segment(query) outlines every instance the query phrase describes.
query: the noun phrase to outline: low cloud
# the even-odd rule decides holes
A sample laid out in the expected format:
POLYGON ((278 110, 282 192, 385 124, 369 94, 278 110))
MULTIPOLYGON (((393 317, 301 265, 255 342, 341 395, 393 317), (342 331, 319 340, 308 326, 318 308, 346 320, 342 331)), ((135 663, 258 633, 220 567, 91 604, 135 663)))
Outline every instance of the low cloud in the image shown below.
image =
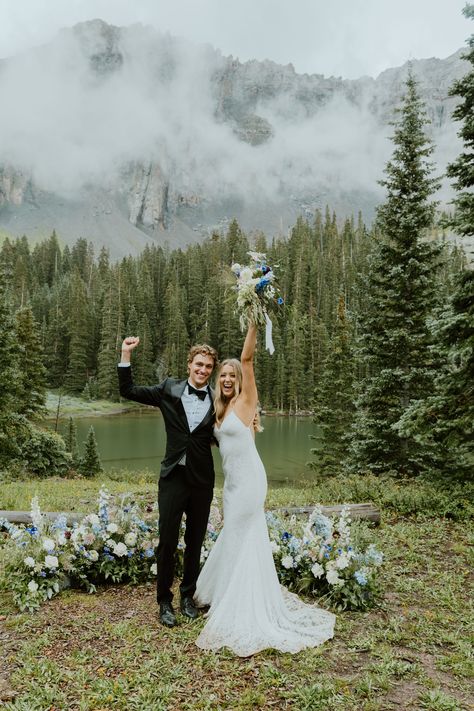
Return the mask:
MULTIPOLYGON (((390 132, 368 108, 369 100, 356 103, 337 93, 314 113, 305 111, 289 92, 261 100, 250 109, 271 124, 273 136, 256 147, 239 140, 232 124, 219 118, 214 77, 222 73, 226 59, 211 48, 180 41, 139 24, 121 31, 96 21, 60 33, 53 43, 0 65, 0 87, 3 109, 0 115, 0 164, 10 164, 32 173, 38 188, 70 196, 89 183, 114 187, 124 166, 131 162, 158 162, 176 193, 225 197, 230 194, 253 200, 259 196, 272 201, 287 192, 309 193, 322 185, 330 192, 357 190, 377 191, 383 167, 391 152, 390 132)), ((444 132, 438 154, 443 161, 451 159, 452 134, 444 132)), ((228 90, 221 86, 220 97, 228 90)))

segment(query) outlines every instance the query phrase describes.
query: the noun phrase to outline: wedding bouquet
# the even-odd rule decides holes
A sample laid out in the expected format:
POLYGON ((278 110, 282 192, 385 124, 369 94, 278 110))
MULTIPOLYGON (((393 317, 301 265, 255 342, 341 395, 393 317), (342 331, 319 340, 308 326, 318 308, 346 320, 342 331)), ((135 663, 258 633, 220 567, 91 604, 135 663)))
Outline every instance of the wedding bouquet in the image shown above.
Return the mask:
POLYGON ((243 266, 237 263, 232 265, 231 270, 237 278, 237 310, 239 314, 240 326, 244 332, 250 323, 255 323, 258 327, 266 327, 266 346, 270 353, 274 352, 271 336, 272 325, 266 308, 275 303, 279 305, 283 304, 283 298, 277 293, 274 270, 267 263, 265 254, 251 251, 247 253, 252 260, 249 265, 243 266))

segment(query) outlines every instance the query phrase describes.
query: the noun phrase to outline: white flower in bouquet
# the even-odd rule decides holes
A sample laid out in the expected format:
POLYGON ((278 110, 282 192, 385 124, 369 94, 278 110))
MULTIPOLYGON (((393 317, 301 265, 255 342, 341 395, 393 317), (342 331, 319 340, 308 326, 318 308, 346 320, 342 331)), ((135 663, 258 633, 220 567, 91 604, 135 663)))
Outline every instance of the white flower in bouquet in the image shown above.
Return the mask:
POLYGON ((56 536, 57 544, 60 546, 65 546, 67 542, 67 539, 64 531, 58 531, 56 536))
POLYGON ((41 533, 43 529, 44 523, 44 519, 40 509, 39 504, 38 497, 36 496, 32 498, 31 505, 30 515, 33 527, 37 529, 37 531, 41 533))
POLYGON ((106 546, 112 549, 113 549, 116 544, 116 541, 110 538, 105 541, 106 546))
POLYGON ((340 554, 340 556, 336 559, 335 563, 335 567, 340 570, 344 569, 348 567, 350 563, 350 559, 348 555, 344 552, 340 554))
POLYGON ((154 575, 158 574, 157 573, 157 565, 158 564, 154 563, 150 566, 150 573, 154 575))
POLYGON ((100 519, 98 515, 93 513, 86 516, 82 521, 88 523, 92 526, 100 526, 100 519))
POLYGON ((324 573, 324 569, 322 565, 318 563, 316 563, 312 566, 311 571, 312 573, 315 578, 320 578, 324 573))
POLYGON ((88 554, 89 559, 93 562, 97 562, 99 557, 98 551, 97 551, 94 549, 93 549, 89 551, 88 554))
POLYGON ((84 544, 88 546, 92 545, 96 539, 96 537, 93 532, 88 531, 83 537, 84 544))
POLYGON ((287 569, 294 567, 294 562, 292 557, 288 555, 284 557, 283 557, 281 561, 282 566, 287 569))
POLYGON ((283 300, 277 293, 274 285, 275 275, 272 269, 266 262, 265 254, 254 252, 248 252, 252 261, 251 265, 243 266, 236 263, 231 266, 231 270, 237 279, 237 311, 239 315, 240 325, 243 331, 247 328, 249 323, 254 323, 260 327, 266 327, 266 347, 272 354, 274 350, 271 338, 271 322, 268 316, 267 308, 271 303, 282 304, 283 300))
POLYGON ((106 528, 106 529, 110 534, 117 533, 119 529, 118 530, 118 525, 114 523, 109 523, 106 528))
POLYGON ((42 546, 44 550, 48 552, 52 552, 55 548, 56 544, 54 540, 50 538, 44 538, 42 541, 42 546))
POLYGON ((137 535, 135 532, 131 531, 124 536, 125 544, 130 547, 134 547, 137 541, 137 535))
POLYGON ((113 550, 114 555, 118 557, 122 557, 126 555, 128 551, 127 547, 124 543, 120 542, 116 544, 115 543, 113 550))
POLYGON ((270 543, 272 553, 275 554, 279 552, 280 550, 280 546, 273 540, 271 540, 270 543))
POLYGON ((38 591, 39 587, 37 583, 33 580, 31 580, 28 584, 28 589, 31 593, 35 593, 38 591))
POLYGON ((28 567, 34 568, 36 564, 35 559, 30 556, 29 556, 24 559, 24 564, 28 567))
POLYGON ((326 571, 326 579, 328 583, 329 584, 334 586, 341 585, 344 583, 344 579, 340 578, 336 570, 331 569, 326 571))
POLYGON ((50 569, 58 568, 59 566, 59 562, 57 556, 48 555, 45 557, 44 566, 50 569))

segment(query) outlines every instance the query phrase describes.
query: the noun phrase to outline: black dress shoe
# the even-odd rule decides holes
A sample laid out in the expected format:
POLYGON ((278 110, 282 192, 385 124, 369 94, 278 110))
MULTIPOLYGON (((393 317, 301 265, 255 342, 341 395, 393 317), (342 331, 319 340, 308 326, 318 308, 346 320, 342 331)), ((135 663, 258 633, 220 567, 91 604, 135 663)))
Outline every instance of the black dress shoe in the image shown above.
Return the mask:
POLYGON ((171 602, 161 602, 160 605, 159 619, 162 624, 168 627, 172 627, 176 626, 177 622, 171 602))
POLYGON ((192 597, 185 597, 181 599, 181 610, 182 614, 191 619, 196 619, 199 615, 198 610, 195 605, 192 597))

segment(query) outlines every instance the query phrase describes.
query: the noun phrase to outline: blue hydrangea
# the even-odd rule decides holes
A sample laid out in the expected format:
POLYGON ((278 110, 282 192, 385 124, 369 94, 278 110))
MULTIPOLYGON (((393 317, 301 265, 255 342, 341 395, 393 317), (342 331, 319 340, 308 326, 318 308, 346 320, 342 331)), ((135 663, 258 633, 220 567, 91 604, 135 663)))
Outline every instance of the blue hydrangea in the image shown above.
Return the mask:
POLYGON ((354 577, 358 583, 362 586, 365 586, 367 583, 367 577, 361 570, 357 570, 354 574, 354 577))

